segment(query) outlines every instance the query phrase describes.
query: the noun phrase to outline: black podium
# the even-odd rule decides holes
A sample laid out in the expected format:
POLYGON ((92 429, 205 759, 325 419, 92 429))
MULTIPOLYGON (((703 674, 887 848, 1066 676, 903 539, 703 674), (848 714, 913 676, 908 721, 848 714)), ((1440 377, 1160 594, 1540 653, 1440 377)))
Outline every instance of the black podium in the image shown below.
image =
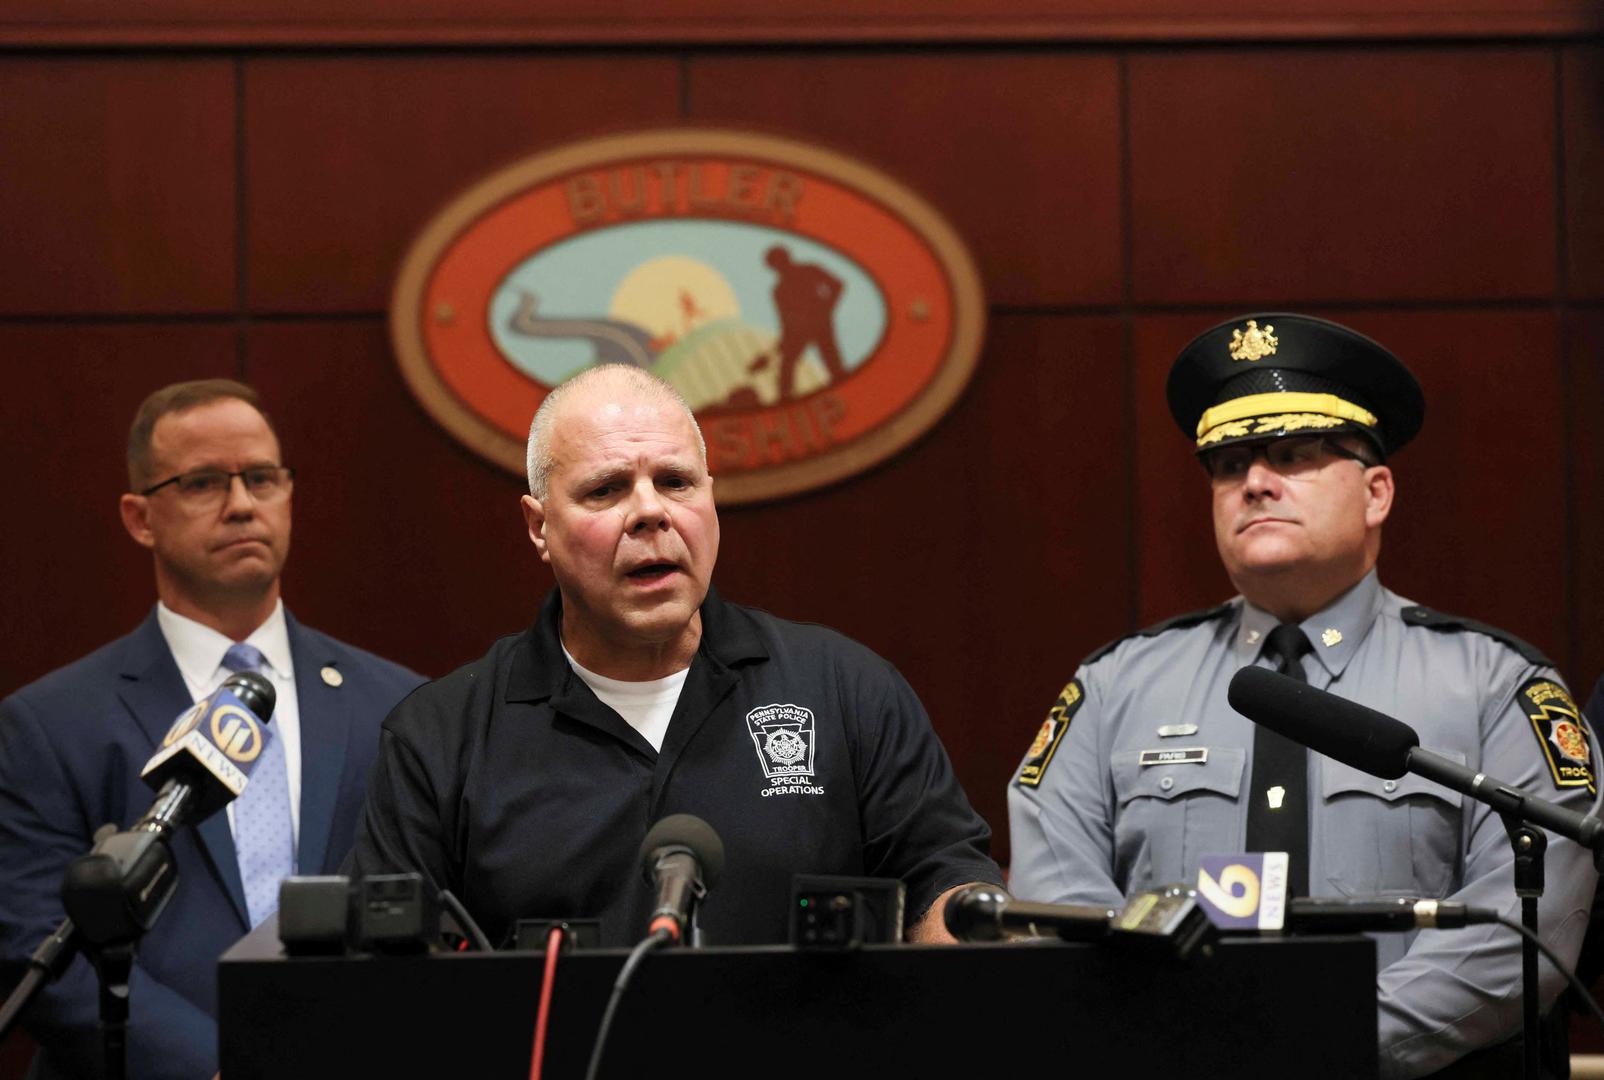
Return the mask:
MULTIPOLYGON (((1110 945, 1012 944, 941 947, 879 946, 843 953, 804 952, 787 947, 683 949, 650 955, 638 973, 613 1029, 600 1075, 944 1077, 968 1071, 977 1059, 1006 1074, 1067 1076, 1152 1076, 1173 1068, 1194 1076, 1331 1078, 1349 1080, 1377 1075, 1374 943, 1355 937, 1228 941, 1182 964, 1110 945)), ((350 958, 280 957, 272 920, 225 954, 220 965, 221 1072, 228 1080, 448 1076, 509 1080, 527 1076, 544 956, 539 952, 350 958)), ((609 991, 626 951, 598 950, 560 955, 547 1038, 545 1076, 581 1078, 609 991)))

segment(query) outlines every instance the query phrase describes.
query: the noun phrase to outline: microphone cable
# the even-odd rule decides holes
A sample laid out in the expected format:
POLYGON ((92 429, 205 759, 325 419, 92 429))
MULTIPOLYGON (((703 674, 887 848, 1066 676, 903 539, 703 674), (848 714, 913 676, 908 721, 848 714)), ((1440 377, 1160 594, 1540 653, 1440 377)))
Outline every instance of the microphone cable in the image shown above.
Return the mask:
POLYGON ((551 926, 546 939, 544 969, 533 1043, 530 1073, 530 1080, 540 1080, 543 1062, 545 1038, 559 952, 564 934, 561 924, 551 926))
POLYGON ((489 953, 494 950, 486 935, 461 902, 450 890, 440 889, 438 896, 439 900, 458 922, 465 935, 473 944, 476 950, 489 953))
POLYGON ((672 942, 674 936, 667 930, 662 928, 653 931, 636 945, 623 965, 615 982, 598 1030, 592 1054, 587 1068, 585 1080, 596 1080, 606 1041, 625 989, 646 955, 653 949, 672 942))
POLYGON ((1560 973, 1566 977, 1572 987, 1580 996, 1587 1007, 1600 1024, 1604 1026, 1604 1013, 1588 989, 1569 967, 1565 964, 1542 939, 1523 925, 1499 915, 1495 920, 1498 924, 1513 930, 1522 936, 1532 941, 1541 952, 1560 973))

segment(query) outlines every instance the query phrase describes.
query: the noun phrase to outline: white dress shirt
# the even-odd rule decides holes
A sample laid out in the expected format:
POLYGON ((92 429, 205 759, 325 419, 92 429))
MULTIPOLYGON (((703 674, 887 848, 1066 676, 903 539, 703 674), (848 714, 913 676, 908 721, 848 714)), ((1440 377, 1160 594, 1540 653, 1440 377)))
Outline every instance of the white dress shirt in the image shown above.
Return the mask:
MULTIPOLYGON (((261 651, 265 659, 262 674, 271 679, 278 698, 268 726, 283 743, 289 791, 292 829, 298 837, 301 752, 299 714, 292 661, 283 604, 279 600, 269 618, 244 641, 261 651)), ((219 687, 232 672, 221 665, 225 653, 235 642, 217 631, 185 616, 179 615, 158 601, 157 616, 159 626, 193 700, 197 701, 219 687)), ((231 832, 234 827, 234 809, 231 803, 227 808, 231 832)))

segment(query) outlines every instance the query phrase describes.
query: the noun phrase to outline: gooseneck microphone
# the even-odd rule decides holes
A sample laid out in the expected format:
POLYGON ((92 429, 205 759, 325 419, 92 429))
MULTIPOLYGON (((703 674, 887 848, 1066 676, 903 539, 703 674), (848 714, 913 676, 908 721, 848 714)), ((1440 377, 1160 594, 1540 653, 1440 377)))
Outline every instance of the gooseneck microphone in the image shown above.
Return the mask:
POLYGON ((1229 685, 1228 700, 1237 711, 1254 721, 1329 757, 1376 776, 1394 779, 1410 772, 1579 843, 1596 852, 1604 850, 1604 822, 1527 793, 1516 786, 1483 774, 1419 746, 1419 737, 1412 727, 1390 716, 1264 668, 1248 667, 1236 672, 1229 685))
POLYGON ((690 814, 675 814, 658 821, 647 834, 641 848, 644 877, 658 889, 656 903, 649 922, 648 933, 666 932, 674 943, 682 942, 696 904, 717 884, 724 862, 724 847, 716 832, 702 819, 690 814))
POLYGON ((948 899, 943 915, 946 928, 957 940, 974 942, 1053 937, 1068 941, 1093 941, 1108 936, 1115 910, 1087 905, 1048 904, 1018 900, 996 886, 976 884, 961 888, 948 899))

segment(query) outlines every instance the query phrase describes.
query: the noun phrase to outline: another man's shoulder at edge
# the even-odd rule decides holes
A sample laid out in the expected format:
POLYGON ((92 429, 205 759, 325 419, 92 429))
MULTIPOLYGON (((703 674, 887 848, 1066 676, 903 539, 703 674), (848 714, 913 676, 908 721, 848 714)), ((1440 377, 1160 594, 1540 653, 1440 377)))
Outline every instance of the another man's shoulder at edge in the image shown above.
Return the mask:
POLYGON ((383 730, 411 741, 426 732, 441 734, 443 727, 460 727, 470 715, 484 717, 491 711, 488 704, 482 709, 468 708, 467 703, 481 700, 489 703, 499 699, 507 671, 517 650, 526 646, 535 631, 533 627, 497 638, 482 655, 437 678, 425 679, 400 698, 383 723, 383 730))
MULTIPOLYGON (((295 619, 294 626, 302 638, 303 647, 309 646, 318 652, 327 654, 327 659, 355 661, 353 666, 370 668, 386 680, 391 680, 403 694, 427 682, 427 678, 406 666, 317 630, 295 619)), ((320 655, 308 657, 298 656, 295 663, 299 664, 308 659, 322 661, 326 658, 320 655)))

